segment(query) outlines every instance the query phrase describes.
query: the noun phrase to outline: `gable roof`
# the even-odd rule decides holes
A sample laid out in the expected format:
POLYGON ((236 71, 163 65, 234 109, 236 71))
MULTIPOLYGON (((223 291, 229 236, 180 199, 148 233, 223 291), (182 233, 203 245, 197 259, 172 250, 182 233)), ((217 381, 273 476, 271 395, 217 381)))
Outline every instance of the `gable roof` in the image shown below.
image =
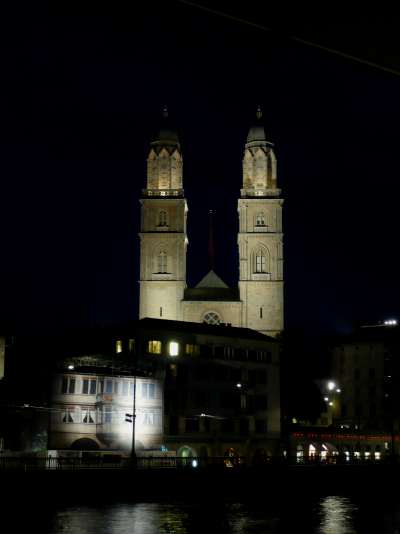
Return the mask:
POLYGON ((228 287, 218 275, 212 270, 210 270, 206 276, 194 287, 197 288, 224 288, 228 289, 228 287))

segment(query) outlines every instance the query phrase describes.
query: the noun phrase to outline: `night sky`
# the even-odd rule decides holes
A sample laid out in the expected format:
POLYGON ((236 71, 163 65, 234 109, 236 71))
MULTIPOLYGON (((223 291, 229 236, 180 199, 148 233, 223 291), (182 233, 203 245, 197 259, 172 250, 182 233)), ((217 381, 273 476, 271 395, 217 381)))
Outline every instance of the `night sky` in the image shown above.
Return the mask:
POLYGON ((237 203, 242 179, 241 160, 247 133, 259 104, 263 107, 267 136, 274 142, 278 161, 278 182, 284 193, 285 319, 287 327, 311 332, 347 332, 355 323, 375 321, 400 314, 399 253, 399 174, 400 76, 296 42, 287 36, 295 35, 400 71, 399 18, 368 12, 355 16, 338 12, 312 13, 319 21, 311 20, 307 11, 258 13, 251 2, 240 12, 231 7, 229 13, 274 28, 270 33, 175 1, 152 4, 138 12, 121 4, 118 8, 96 6, 84 11, 70 7, 49 13, 36 4, 3 33, 1 160, 1 193, 0 329, 7 331, 52 330, 75 326, 107 325, 137 318, 138 308, 139 197, 146 180, 146 160, 149 143, 159 128, 162 108, 166 104, 179 132, 184 161, 184 186, 189 207, 188 283, 194 286, 207 272, 208 209, 215 209, 216 271, 230 286, 238 282, 237 236, 237 203))

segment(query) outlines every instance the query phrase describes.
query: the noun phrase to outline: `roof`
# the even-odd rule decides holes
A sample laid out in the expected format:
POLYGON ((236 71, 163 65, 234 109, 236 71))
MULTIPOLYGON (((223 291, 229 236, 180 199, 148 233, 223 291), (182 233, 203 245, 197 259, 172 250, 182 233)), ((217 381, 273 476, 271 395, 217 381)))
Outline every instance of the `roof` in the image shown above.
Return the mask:
POLYGON ((360 343, 400 343, 400 326, 395 325, 391 325, 377 324, 379 325, 363 326, 359 327, 353 332, 347 335, 339 337, 333 342, 333 345, 338 345, 360 343))
POLYGON ((262 341, 279 342, 274 338, 270 337, 252 329, 229 326, 224 324, 216 325, 211 325, 204 323, 200 323, 181 321, 176 321, 163 319, 143 318, 138 323, 140 327, 147 329, 165 331, 184 332, 194 334, 212 335, 216 336, 237 338, 250 339, 262 341))
POLYGON ((186 288, 184 292, 184 301, 198 301, 239 302, 240 300, 239 292, 238 288, 220 287, 205 287, 201 288, 195 287, 197 288, 186 288))
POLYGON ((258 107, 255 120, 249 130, 246 142, 246 148, 261 146, 263 147, 270 146, 274 146, 269 141, 268 143, 262 119, 262 113, 260 107, 258 107))
POLYGON ((228 288, 228 287, 218 275, 212 270, 210 270, 208 274, 194 287, 199 288, 228 288))
POLYGON ((204 278, 193 288, 186 288, 184 292, 184 301, 216 301, 221 302, 225 301, 227 302, 240 301, 239 291, 238 288, 230 288, 225 283, 213 270, 210 270, 204 278))
POLYGON ((179 147, 179 141, 178 134, 175 127, 172 122, 169 116, 167 108, 165 106, 163 113, 162 123, 159 131, 156 137, 151 143, 152 146, 175 146, 179 147))

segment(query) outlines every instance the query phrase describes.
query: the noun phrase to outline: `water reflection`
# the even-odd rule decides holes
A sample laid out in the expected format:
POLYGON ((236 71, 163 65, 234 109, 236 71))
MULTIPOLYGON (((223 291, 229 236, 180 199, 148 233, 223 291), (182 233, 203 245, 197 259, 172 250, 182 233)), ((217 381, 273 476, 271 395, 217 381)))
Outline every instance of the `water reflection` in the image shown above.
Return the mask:
POLYGON ((56 513, 51 534, 87 534, 91 533, 104 534, 198 534, 213 531, 222 534, 240 534, 253 533, 272 534, 276 533, 277 521, 263 506, 258 513, 252 509, 251 513, 243 504, 206 503, 193 505, 171 505, 159 503, 127 503, 107 507, 102 509, 95 507, 72 507, 56 513))
POLYGON ((355 500, 340 496, 331 496, 315 499, 308 497, 271 502, 267 497, 253 503, 241 503, 235 504, 222 502, 184 503, 175 504, 159 503, 117 503, 104 506, 76 506, 50 511, 43 508, 42 513, 29 515, 30 528, 16 528, 17 532, 39 531, 43 534, 202 534, 209 532, 218 532, 218 534, 277 534, 293 532, 306 532, 324 534, 362 534, 372 532, 387 534, 399 534, 400 505, 397 500, 391 503, 363 500, 355 500))
POLYGON ((339 496, 328 496, 321 500, 318 513, 320 525, 317 531, 321 534, 352 534, 356 533, 354 526, 354 515, 357 509, 353 503, 348 498, 339 496))
POLYGON ((91 533, 102 534, 125 534, 138 533, 142 534, 169 533, 186 534, 188 531, 186 527, 187 515, 183 510, 172 505, 163 505, 155 503, 141 503, 139 504, 120 504, 103 508, 85 507, 70 508, 58 513, 55 518, 52 534, 70 533, 77 534, 87 534, 91 533))

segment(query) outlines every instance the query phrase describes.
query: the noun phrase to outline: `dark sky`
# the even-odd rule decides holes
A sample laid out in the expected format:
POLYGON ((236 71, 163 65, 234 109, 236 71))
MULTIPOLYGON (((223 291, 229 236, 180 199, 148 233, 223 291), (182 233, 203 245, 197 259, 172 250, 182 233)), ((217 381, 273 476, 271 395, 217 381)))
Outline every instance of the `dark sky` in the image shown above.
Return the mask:
POLYGON ((36 5, 3 27, 1 162, 1 200, 0 325, 18 330, 112 323, 137 318, 139 197, 145 182, 147 147, 158 128, 163 104, 167 104, 179 131, 184 159, 184 185, 189 206, 188 282, 194 285, 207 271, 207 212, 216 209, 217 272, 228 284, 235 284, 238 277, 237 238, 237 200, 241 184, 241 157, 247 133, 258 104, 262 104, 267 134, 275 144, 278 161, 278 179, 284 195, 285 269, 285 304, 286 326, 313 332, 348 330, 357 321, 373 321, 400 314, 399 253, 399 172, 400 76, 307 46, 288 38, 291 34, 399 70, 398 18, 373 12, 355 16, 338 12, 313 13, 317 22, 306 11, 285 13, 253 11, 254 4, 229 13, 274 28, 270 33, 206 12, 176 1, 150 4, 139 12, 125 4, 102 8, 97 4, 85 11, 70 6, 49 12, 36 5))

